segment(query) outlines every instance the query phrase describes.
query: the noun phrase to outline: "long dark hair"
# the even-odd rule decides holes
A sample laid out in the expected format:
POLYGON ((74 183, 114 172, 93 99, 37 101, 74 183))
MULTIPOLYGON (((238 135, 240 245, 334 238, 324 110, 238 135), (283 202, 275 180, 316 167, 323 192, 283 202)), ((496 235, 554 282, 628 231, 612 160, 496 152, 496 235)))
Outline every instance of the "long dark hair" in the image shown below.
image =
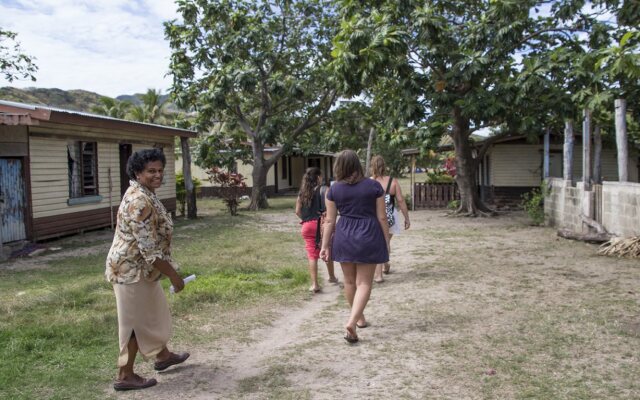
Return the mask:
POLYGON ((351 184, 356 183, 364 179, 364 175, 362 165, 356 153, 352 150, 342 150, 337 156, 334 166, 334 174, 337 181, 342 181, 351 184))
POLYGON ((314 195, 317 189, 320 184, 318 178, 322 175, 320 169, 316 167, 309 167, 305 172, 303 176, 300 188, 299 195, 301 202, 303 206, 307 207, 311 204, 314 195))

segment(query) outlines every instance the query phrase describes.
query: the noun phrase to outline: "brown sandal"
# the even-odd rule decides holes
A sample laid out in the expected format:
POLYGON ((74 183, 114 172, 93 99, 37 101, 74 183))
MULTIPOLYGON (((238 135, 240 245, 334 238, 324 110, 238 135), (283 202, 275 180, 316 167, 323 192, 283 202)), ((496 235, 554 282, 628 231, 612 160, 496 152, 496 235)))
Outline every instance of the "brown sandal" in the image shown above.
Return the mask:
POLYGON ((116 380, 113 386, 115 391, 119 391, 138 390, 148 388, 156 385, 157 383, 156 379, 152 378, 149 379, 143 378, 138 375, 134 375, 134 377, 138 381, 126 381, 116 380))
POLYGON ((154 363, 154 369, 157 371, 162 371, 166 369, 171 366, 183 363, 185 361, 189 358, 190 354, 186 352, 182 353, 171 353, 170 357, 166 360, 162 361, 158 361, 154 363))

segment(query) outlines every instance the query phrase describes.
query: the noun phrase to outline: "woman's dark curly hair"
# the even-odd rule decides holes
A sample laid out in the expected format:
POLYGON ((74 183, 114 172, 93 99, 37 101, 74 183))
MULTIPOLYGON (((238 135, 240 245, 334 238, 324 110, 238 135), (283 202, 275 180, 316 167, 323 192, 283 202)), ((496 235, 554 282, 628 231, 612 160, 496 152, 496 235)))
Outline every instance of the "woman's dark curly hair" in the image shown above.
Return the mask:
POLYGON ((137 151, 132 154, 128 160, 126 169, 129 176, 132 180, 136 180, 136 175, 144 170, 146 166, 149 162, 161 161, 164 168, 166 164, 166 159, 161 149, 154 148, 152 149, 145 149, 137 151))
POLYGON ((312 204, 313 197, 316 191, 321 184, 318 178, 322 176, 320 169, 316 167, 311 167, 306 170, 304 175, 302 179, 299 195, 303 206, 308 207, 312 204))

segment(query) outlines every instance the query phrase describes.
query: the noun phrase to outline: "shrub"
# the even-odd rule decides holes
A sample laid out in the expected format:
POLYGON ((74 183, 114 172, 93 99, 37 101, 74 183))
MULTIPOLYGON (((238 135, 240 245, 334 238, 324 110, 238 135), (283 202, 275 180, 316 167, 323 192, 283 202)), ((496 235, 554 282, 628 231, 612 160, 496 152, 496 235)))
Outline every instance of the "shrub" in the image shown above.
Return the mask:
POLYGON ((245 179, 242 174, 230 172, 226 172, 217 167, 213 167, 206 173, 209 175, 209 179, 212 183, 216 183, 220 185, 220 195, 225 203, 229 212, 233 216, 237 215, 237 208, 240 202, 240 198, 246 185, 244 181, 245 179))
POLYGON ((447 208, 453 210, 457 210, 460 206, 460 200, 452 200, 447 204, 447 208))
POLYGON ((534 225, 540 225, 544 223, 545 216, 544 213, 544 198, 546 197, 548 190, 544 183, 538 188, 534 188, 531 192, 523 194, 521 205, 532 221, 534 225))
POLYGON ((426 172, 426 178, 425 183, 452 183, 455 181, 454 177, 449 174, 446 170, 440 169, 436 169, 426 172))
MULTIPOLYGON (((176 173, 176 200, 178 203, 178 208, 181 215, 183 216, 185 215, 186 199, 186 191, 183 172, 178 172, 180 173, 176 173)), ((195 192, 198 193, 201 186, 201 181, 197 178, 193 177, 192 180, 195 192)))
POLYGON ((411 194, 405 194, 404 196, 405 202, 407 206, 407 207, 410 211, 412 208, 412 201, 411 194))

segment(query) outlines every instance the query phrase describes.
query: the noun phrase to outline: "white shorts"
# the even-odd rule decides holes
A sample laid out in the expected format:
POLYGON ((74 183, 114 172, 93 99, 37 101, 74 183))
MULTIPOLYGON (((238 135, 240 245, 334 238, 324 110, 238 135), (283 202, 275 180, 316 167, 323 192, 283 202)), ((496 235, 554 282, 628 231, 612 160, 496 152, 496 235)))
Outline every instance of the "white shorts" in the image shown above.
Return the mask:
POLYGON ((397 208, 394 208, 393 214, 394 216, 394 223, 393 225, 389 227, 389 233, 395 235, 400 234, 402 230, 401 225, 400 219, 399 218, 399 214, 397 208))

